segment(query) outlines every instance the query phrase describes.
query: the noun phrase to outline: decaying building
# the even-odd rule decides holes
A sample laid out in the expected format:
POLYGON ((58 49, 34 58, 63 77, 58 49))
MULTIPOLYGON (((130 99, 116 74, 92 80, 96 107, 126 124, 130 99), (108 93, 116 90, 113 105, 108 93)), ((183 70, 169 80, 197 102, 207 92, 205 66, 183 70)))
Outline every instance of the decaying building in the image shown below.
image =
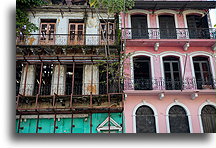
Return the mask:
POLYGON ((19 133, 104 133, 108 132, 123 133, 123 99, 122 86, 120 78, 119 56, 120 50, 119 41, 117 37, 118 19, 115 15, 107 15, 106 10, 91 9, 85 0, 68 0, 64 1, 58 0, 51 0, 48 5, 35 8, 29 11, 29 20, 40 28, 36 31, 28 35, 21 34, 17 37, 16 44, 17 53, 16 56, 16 132, 19 133))

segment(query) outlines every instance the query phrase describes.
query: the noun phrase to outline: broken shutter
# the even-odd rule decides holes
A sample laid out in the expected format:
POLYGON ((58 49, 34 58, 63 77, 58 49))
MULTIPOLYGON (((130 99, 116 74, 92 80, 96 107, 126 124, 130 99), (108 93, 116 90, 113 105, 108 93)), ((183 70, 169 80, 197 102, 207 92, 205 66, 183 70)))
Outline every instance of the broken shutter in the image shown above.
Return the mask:
POLYGON ((84 23, 70 23, 69 26, 69 40, 68 38, 69 42, 69 45, 84 45, 84 23))

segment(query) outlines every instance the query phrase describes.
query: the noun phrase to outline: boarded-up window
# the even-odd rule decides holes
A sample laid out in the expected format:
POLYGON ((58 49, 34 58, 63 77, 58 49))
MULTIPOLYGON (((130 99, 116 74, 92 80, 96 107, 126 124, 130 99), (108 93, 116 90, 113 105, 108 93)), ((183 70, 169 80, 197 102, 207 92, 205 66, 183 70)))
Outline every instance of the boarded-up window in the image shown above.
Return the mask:
POLYGON ((201 112, 201 114, 203 129, 204 133, 216 133, 216 108, 210 105, 205 105, 207 106, 204 106, 201 112))
POLYGON ((69 40, 69 45, 84 45, 84 23, 69 23, 69 37, 68 42, 69 40))
POLYGON ((170 132, 173 133, 190 133, 188 118, 188 117, 183 107, 182 107, 178 105, 174 105, 176 106, 171 107, 169 111, 169 116, 170 132))
POLYGON ((139 133, 156 133, 155 118, 153 110, 150 107, 146 106, 142 106, 138 108, 136 112, 136 132, 139 133))
POLYGON ((113 23, 107 22, 109 23, 100 23, 100 40, 102 45, 105 44, 113 45, 115 41, 115 27, 114 23, 113 23))
POLYGON ((40 30, 40 44, 45 45, 53 45, 55 41, 55 31, 56 25, 55 20, 50 20, 46 21, 41 21, 40 30))

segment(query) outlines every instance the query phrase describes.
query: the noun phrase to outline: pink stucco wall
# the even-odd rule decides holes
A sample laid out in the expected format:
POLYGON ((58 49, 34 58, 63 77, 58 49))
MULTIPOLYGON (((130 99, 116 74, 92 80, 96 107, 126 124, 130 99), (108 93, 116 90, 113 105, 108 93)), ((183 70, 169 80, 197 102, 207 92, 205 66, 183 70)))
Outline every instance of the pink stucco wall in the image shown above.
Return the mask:
POLYGON ((128 95, 125 102, 125 110, 124 114, 126 119, 126 132, 129 133, 134 133, 133 128, 133 119, 133 115, 134 109, 136 106, 144 101, 149 104, 153 105, 156 108, 158 116, 158 121, 159 133, 167 133, 167 126, 166 115, 167 107, 171 104, 175 102, 176 99, 179 103, 180 103, 184 104, 188 109, 190 112, 190 116, 192 123, 192 129, 193 133, 199 133, 201 132, 200 121, 198 111, 199 111, 199 107, 208 100, 212 102, 215 102, 215 96, 213 95, 201 95, 193 101, 188 93, 188 95, 178 95, 180 94, 172 95, 166 95, 165 93, 165 96, 161 101, 157 95, 151 96, 153 95, 129 95, 128 93, 128 95))

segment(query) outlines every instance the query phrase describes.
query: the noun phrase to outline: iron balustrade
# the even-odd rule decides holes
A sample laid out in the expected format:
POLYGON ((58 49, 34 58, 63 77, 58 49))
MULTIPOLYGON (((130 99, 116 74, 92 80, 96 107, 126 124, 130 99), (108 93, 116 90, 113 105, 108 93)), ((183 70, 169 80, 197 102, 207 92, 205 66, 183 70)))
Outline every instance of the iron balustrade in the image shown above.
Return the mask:
POLYGON ((117 37, 115 34, 106 36, 105 37, 101 34, 54 34, 50 33, 52 34, 34 34, 24 35, 22 34, 16 37, 16 44, 19 45, 106 45, 116 45, 117 37))
POLYGON ((125 39, 216 39, 216 28, 171 28, 167 29, 153 28, 125 28, 127 29, 122 28, 122 38, 125 39), (124 30, 126 34, 124 38, 124 30))
POLYGON ((159 79, 134 79, 136 80, 126 79, 124 82, 124 90, 188 90, 193 89, 191 90, 202 89, 215 89, 216 87, 216 79, 202 80, 201 80, 194 78, 186 78, 183 80, 166 80, 162 78, 157 78, 159 79))

